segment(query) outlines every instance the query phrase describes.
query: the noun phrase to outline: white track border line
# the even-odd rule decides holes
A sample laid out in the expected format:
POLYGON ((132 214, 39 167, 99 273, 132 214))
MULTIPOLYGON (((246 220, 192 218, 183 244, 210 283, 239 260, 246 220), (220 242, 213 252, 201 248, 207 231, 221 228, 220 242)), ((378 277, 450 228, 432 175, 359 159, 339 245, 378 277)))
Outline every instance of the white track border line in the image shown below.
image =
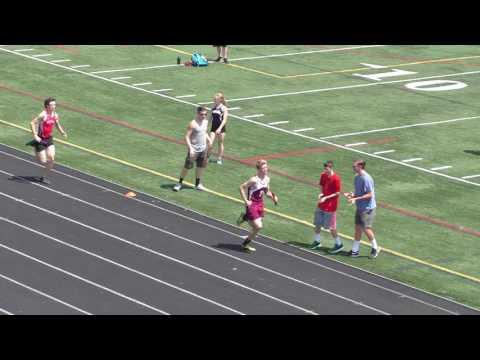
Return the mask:
MULTIPOLYGON (((287 246, 340 264, 379 278, 387 280, 415 290, 458 305, 477 311, 480 310, 469 306, 413 286, 369 271, 340 261, 323 255, 313 251, 270 237, 265 237, 287 246)), ((134 197, 133 200, 157 209, 170 213, 197 223, 232 235, 240 238, 243 236, 201 221, 188 216, 140 199, 134 197)), ((158 200, 185 211, 190 212, 237 229, 240 231, 245 231, 245 229, 208 216, 193 210, 157 197, 139 190, 133 189, 137 192, 158 200)), ((400 295, 430 306, 435 307, 456 315, 456 313, 421 300, 382 286, 354 276, 355 275, 345 274, 358 280, 400 295)), ((124 198, 124 194, 103 186, 52 168, 53 172, 98 188, 118 195, 124 198)), ((62 164, 61 166, 66 168, 86 175, 110 184, 120 187, 125 188, 125 186, 106 179, 77 170, 62 164)), ((0 153, 28 163, 38 167, 43 167, 37 163, 9 153, 0 150, 0 153)), ((314 262, 316 265, 334 272, 344 274, 340 271, 314 262)), ((29 156, 31 154, 16 149, 4 144, 2 145, 29 156)), ((300 257, 301 260, 310 262, 310 260, 300 257)), ((296 255, 286 252, 289 256, 296 256, 296 255)), ((271 248, 275 251, 282 251, 275 248, 271 248)), ((266 246, 259 242, 260 246, 266 246)))
MULTIPOLYGON (((50 235, 42 233, 24 225, 15 222, 4 218, 0 218, 0 220, 3 220, 40 236, 56 242, 65 246, 86 254, 121 268, 128 271, 132 272, 136 274, 167 286, 172 287, 172 285, 166 282, 155 277, 142 272, 122 264, 110 259, 76 246, 58 239, 50 235)), ((238 311, 228 307, 220 306, 221 307, 228 310, 240 315, 245 315, 238 311)), ((185 293, 182 288, 173 285, 174 289, 185 293)), ((198 297, 196 293, 187 292, 188 295, 193 295, 194 297, 198 297)), ((213 304, 219 306, 220 304, 214 302, 213 304)), ((205 300, 207 299, 200 297, 200 299, 205 300)))
MULTIPOLYGON (((1 274, 0 273, 0 278, 2 278, 17 285, 27 289, 37 294, 47 298, 75 310, 86 315, 93 315, 93 314, 86 311, 75 306, 71 304, 61 300, 44 292, 34 288, 30 286, 13 279, 5 275, 1 274)), ((1 217, 0 216, 0 221, 5 221, 7 220, 5 218, 1 217)))
MULTIPOLYGON (((114 215, 168 235, 181 239, 209 250, 234 259, 252 266, 274 274, 305 286, 309 287, 347 302, 355 304, 385 315, 390 315, 389 313, 363 303, 311 284, 263 266, 254 263, 210 247, 187 238, 141 221, 78 198, 73 196, 47 187, 33 182, 28 181, 32 184, 65 197, 114 215)), ((1 192, 0 194, 6 197, 15 199, 19 202, 68 221, 72 222, 104 235, 108 236, 142 249, 169 259, 176 262, 180 262, 184 265, 194 268, 199 271, 205 272, 207 271, 190 264, 185 263, 180 260, 158 252, 147 247, 142 246, 90 226, 43 208, 36 205, 1 192)), ((302 308, 296 305, 289 304, 310 314, 315 314, 313 311, 302 308)), ((0 172, 14 177, 14 175, 0 169, 0 172)), ((218 274, 209 273, 213 276, 221 278, 218 274)), ((230 283, 231 280, 223 278, 230 283)), ((253 290, 258 293, 260 291, 253 290)))
MULTIPOLYGON (((385 161, 404 166, 459 182, 475 186, 480 187, 480 183, 477 183, 464 179, 433 171, 410 164, 362 151, 357 149, 345 147, 341 145, 328 141, 276 127, 239 116, 233 114, 229 114, 230 117, 285 133, 333 146, 338 148, 350 151, 370 157, 384 160, 385 161)), ((52 63, 42 59, 33 58, 28 55, 16 53, 8 49, 0 48, 0 51, 6 52, 29 59, 67 70, 72 71, 115 84, 151 94, 192 106, 197 107, 200 105, 191 102, 160 93, 156 93, 146 89, 134 87, 130 85, 116 81, 76 69, 61 65, 52 63)), ((383 85, 392 83, 407 82, 425 79, 437 78, 473 74, 479 74, 480 71, 468 72, 426 77, 407 80, 400 80, 385 82, 354 85, 349 87, 361 87, 383 85)), ((347 87, 340 87, 343 88, 349 88, 347 87)))
POLYGON ((229 59, 230 62, 248 60, 268 58, 281 57, 299 55, 307 54, 320 53, 324 53, 350 50, 366 48, 383 47, 387 45, 365 45, 363 46, 346 47, 340 48, 325 49, 297 52, 291 53, 277 54, 258 56, 248 57, 229 59))
MULTIPOLYGON (((36 209, 50 214, 81 226, 93 231, 130 245, 150 253, 185 266, 242 288, 248 290, 265 297, 309 314, 316 315, 316 313, 312 311, 280 299, 268 294, 211 272, 204 269, 144 246, 138 244, 75 220, 58 214, 47 209, 44 209, 36 205, 0 192, 0 195, 15 199, 19 202, 36 209)), ((64 193, 31 182, 31 184, 36 185, 59 194, 65 197, 104 211, 132 221, 169 235, 192 243, 199 244, 189 239, 152 226, 126 216, 85 201, 64 193)), ((245 315, 236 310, 194 293, 182 288, 140 272, 131 268, 131 271, 133 271, 170 287, 231 311, 240 315, 245 315)), ((245 260, 233 257, 241 262, 245 262, 245 260)), ((1 170, 0 170, 1 173, 7 173, 1 170)), ((225 254, 219 251, 216 251, 220 253, 225 254)))
POLYGON ((0 312, 1 312, 7 315, 14 315, 14 314, 2 308, 0 308, 0 312))
POLYGON ((328 136, 319 138, 323 140, 344 137, 359 135, 388 131, 415 127, 424 126, 430 126, 440 124, 450 123, 455 122, 480 118, 480 116, 473 116, 471 117, 466 117, 458 118, 447 120, 440 121, 430 122, 419 123, 388 128, 376 129, 364 131, 349 133, 328 136))
POLYGON ((150 309, 154 311, 165 315, 169 315, 169 314, 157 308, 125 295, 93 281, 87 279, 68 271, 53 265, 37 258, 15 249, 0 243, 0 247, 1 247, 17 254, 39 263, 47 267, 51 268, 60 272, 68 275, 74 278, 82 281, 88 284, 101 289, 132 302, 150 309))

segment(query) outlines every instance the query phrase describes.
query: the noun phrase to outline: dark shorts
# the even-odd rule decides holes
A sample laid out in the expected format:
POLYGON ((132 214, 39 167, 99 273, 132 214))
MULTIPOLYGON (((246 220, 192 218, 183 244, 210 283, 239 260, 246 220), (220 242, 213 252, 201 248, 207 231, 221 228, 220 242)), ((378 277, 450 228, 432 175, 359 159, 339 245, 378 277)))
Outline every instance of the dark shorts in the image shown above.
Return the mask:
POLYGON ((198 168, 205 168, 207 165, 207 159, 208 161, 207 154, 207 150, 206 148, 203 152, 199 153, 194 153, 196 154, 194 158, 190 158, 190 154, 188 151, 186 157, 184 167, 188 169, 192 169, 195 163, 198 168))
POLYGON ((53 138, 54 137, 49 137, 51 138, 43 139, 42 138, 41 142, 38 142, 34 140, 33 140, 27 143, 26 145, 33 146, 35 150, 37 153, 47 149, 49 147, 53 145, 54 145, 53 138))
POLYGON ((264 216, 264 206, 263 202, 252 202, 252 204, 248 207, 246 207, 246 214, 245 218, 250 221, 256 220, 256 219, 265 217, 264 216))
MULTIPOLYGON (((220 127, 221 123, 213 123, 212 121, 212 124, 210 132, 216 132, 219 127, 220 127)), ((221 131, 221 133, 226 133, 226 126, 224 126, 221 131)))
POLYGON ((365 229, 366 228, 372 228, 376 213, 376 209, 366 210, 368 211, 360 212, 357 208, 355 215, 355 224, 360 226, 365 229))

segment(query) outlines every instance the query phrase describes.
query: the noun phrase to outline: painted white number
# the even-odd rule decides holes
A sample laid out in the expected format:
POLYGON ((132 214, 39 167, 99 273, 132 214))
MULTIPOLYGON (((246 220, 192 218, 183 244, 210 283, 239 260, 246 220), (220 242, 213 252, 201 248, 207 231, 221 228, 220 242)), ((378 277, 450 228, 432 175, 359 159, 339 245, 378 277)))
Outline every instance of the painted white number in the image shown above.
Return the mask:
POLYGON ((429 80, 431 81, 426 81, 414 82, 405 84, 405 87, 412 90, 427 91, 441 91, 461 89, 467 87, 468 85, 464 83, 459 81, 443 80, 429 80))
POLYGON ((356 73, 352 75, 357 76, 365 78, 372 80, 379 81, 383 79, 384 78, 409 75, 416 74, 418 73, 416 72, 407 71, 405 70, 393 69, 392 71, 383 73, 371 74, 360 74, 356 73))

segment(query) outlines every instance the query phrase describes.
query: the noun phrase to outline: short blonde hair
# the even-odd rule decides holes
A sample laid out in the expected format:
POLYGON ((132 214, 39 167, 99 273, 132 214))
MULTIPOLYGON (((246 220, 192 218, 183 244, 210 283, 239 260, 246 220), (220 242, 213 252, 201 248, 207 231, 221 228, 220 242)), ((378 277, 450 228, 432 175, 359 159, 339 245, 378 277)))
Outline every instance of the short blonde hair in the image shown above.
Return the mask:
POLYGON ((215 97, 219 97, 220 98, 220 102, 224 105, 227 106, 227 105, 224 94, 221 92, 219 92, 215 94, 215 97))
POLYGON ((259 159, 256 163, 256 168, 259 169, 264 165, 267 165, 267 161, 263 159, 259 159))

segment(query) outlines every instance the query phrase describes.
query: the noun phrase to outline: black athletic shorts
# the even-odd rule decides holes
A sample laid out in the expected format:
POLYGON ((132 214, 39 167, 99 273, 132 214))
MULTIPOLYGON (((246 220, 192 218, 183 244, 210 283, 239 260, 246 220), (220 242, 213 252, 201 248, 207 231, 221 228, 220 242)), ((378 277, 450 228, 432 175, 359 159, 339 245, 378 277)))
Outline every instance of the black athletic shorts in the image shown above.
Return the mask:
POLYGON ((37 153, 47 149, 49 147, 53 145, 54 145, 53 138, 54 137, 48 137, 50 138, 43 139, 39 142, 38 142, 35 140, 33 140, 27 143, 26 145, 33 146, 35 150, 37 153))

